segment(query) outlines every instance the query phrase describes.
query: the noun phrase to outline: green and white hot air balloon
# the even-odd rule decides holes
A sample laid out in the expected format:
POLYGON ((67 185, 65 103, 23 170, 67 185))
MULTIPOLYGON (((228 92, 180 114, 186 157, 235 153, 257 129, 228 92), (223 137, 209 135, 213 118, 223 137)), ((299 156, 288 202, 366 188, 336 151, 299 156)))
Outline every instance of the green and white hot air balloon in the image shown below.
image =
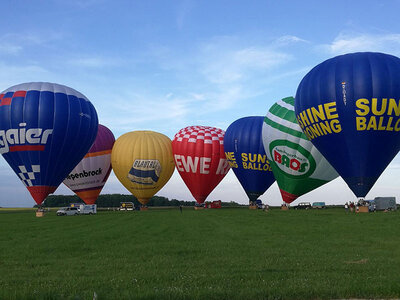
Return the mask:
POLYGON ((294 97, 288 97, 279 101, 272 106, 264 120, 262 132, 264 148, 268 158, 270 160, 274 176, 278 184, 284 202, 290 203, 300 196, 338 177, 338 174, 322 155, 313 145, 302 131, 296 120, 294 109, 294 97))

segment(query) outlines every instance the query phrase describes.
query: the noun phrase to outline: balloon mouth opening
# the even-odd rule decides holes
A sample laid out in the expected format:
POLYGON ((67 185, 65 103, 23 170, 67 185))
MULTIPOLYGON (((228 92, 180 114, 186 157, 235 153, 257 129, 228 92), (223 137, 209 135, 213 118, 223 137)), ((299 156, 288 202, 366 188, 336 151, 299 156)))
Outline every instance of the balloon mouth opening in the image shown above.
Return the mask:
POLYGON ((207 195, 208 196, 197 195, 193 195, 193 198, 194 196, 196 203, 195 201, 195 206, 204 206, 204 203, 206 199, 209 196, 207 195))
POLYGON ((288 204, 292 203, 292 202, 298 198, 298 196, 285 191, 281 189, 280 188, 281 195, 284 202, 288 204))
POLYGON ((30 193, 32 197, 35 201, 39 207, 41 207, 43 203, 43 202, 49 194, 54 193, 57 188, 58 187, 52 186, 28 186, 27 188, 30 193))
POLYGON ((98 188, 92 188, 80 190, 74 192, 86 203, 84 204, 90 205, 95 204, 96 201, 102 189, 102 187, 98 188))
POLYGON ((85 204, 90 205, 96 204, 95 203, 97 199, 98 198, 94 198, 92 199, 84 199, 85 204))
POLYGON ((137 200, 141 203, 141 207, 147 207, 147 203, 149 202, 150 198, 138 198, 137 200))

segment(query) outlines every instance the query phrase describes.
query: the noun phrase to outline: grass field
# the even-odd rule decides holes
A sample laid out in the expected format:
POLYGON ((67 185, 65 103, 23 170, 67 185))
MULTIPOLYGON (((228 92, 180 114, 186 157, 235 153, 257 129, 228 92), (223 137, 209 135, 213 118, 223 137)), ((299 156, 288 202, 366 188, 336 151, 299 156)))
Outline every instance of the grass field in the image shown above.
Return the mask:
POLYGON ((57 217, 53 211, 42 218, 36 218, 33 211, 0 211, 0 299, 92 299, 95 292, 98 299, 232 299, 399 298, 400 290, 400 212, 360 214, 345 213, 344 209, 328 209, 321 211, 281 211, 277 209, 267 212, 236 208, 198 211, 186 208, 181 215, 178 209, 135 212, 101 212, 94 216, 57 217))

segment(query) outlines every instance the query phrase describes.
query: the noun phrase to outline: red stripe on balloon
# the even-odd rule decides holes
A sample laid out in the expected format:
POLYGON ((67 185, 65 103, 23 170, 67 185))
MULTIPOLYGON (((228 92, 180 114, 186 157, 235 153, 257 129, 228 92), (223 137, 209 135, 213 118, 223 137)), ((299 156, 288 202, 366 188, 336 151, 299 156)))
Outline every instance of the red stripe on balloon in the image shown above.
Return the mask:
POLYGON ((11 104, 11 102, 12 98, 8 97, 6 98, 2 98, 0 105, 1 106, 6 106, 11 104))
POLYGON ((28 151, 44 151, 45 149, 45 145, 20 145, 18 146, 10 146, 10 152, 28 151))
POLYGON ((13 96, 13 98, 18 97, 25 97, 26 95, 26 91, 16 91, 13 96))
POLYGON ((102 151, 96 152, 90 152, 86 154, 84 158, 93 157, 104 155, 111 154, 111 149, 109 150, 102 151))
POLYGON ((294 200, 298 198, 298 195, 295 195, 285 191, 281 189, 280 190, 281 194, 284 202, 285 202, 289 204, 294 201, 294 200))

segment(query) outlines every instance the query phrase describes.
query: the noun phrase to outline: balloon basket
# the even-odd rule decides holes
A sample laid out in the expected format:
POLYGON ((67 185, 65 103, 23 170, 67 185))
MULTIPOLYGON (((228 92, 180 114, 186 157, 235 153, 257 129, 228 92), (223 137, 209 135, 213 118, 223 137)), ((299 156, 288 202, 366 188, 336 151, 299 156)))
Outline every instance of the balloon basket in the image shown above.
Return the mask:
POLYGON ((203 210, 204 208, 204 206, 195 206, 194 209, 197 210, 203 210))
POLYGON ((289 211, 289 207, 287 206, 283 206, 285 205, 281 206, 281 210, 287 211, 288 209, 289 211))
POLYGON ((257 208, 257 206, 255 205, 249 205, 249 209, 254 210, 258 209, 257 208))
POLYGON ((148 209, 148 207, 140 207, 140 211, 147 211, 148 209))
POLYGON ((43 217, 45 215, 44 211, 36 211, 36 217, 43 217))
POLYGON ((368 213, 369 211, 369 207, 367 206, 359 206, 357 213, 368 213))

